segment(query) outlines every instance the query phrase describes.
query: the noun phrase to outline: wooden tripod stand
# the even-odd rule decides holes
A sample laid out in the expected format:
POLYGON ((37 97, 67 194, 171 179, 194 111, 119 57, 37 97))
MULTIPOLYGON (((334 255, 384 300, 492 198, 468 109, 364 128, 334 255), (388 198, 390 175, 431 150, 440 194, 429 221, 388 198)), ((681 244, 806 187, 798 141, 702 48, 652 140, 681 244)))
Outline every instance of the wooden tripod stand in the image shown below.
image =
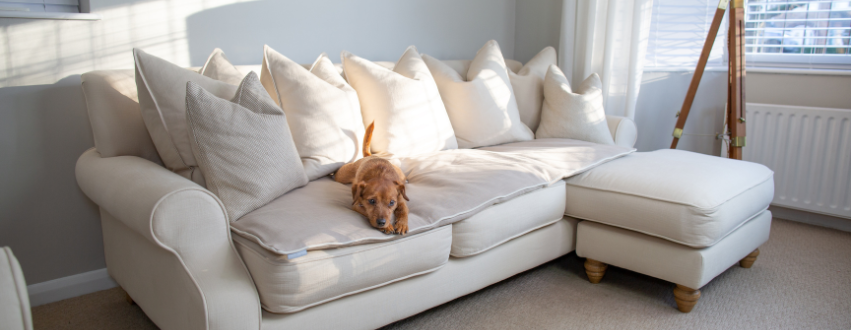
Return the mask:
MULTIPOLYGON (((744 29, 744 0, 733 0, 733 5, 729 12, 729 23, 728 46, 729 56, 728 79, 728 87, 726 113, 726 127, 730 135, 730 144, 728 150, 729 158, 742 160, 742 149, 745 145, 745 103, 744 82, 745 78, 744 29)), ((679 115, 673 134, 674 138, 670 149, 676 149, 678 142, 682 135, 684 126, 693 102, 713 45, 728 5, 728 0, 720 0, 693 77, 679 115)))

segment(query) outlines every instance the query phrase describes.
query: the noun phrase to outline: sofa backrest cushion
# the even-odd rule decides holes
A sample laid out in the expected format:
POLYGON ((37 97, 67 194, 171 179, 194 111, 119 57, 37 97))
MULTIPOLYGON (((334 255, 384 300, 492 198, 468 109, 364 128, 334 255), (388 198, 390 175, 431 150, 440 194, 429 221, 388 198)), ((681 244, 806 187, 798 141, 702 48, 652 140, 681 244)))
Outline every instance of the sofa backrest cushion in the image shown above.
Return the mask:
POLYGON ((222 99, 190 80, 186 85, 186 114, 190 145, 210 190, 220 198, 226 209, 230 220, 234 221, 291 190, 304 185, 308 182, 288 125, 286 115, 267 93, 256 74, 252 72, 245 77, 231 100, 222 99))
MULTIPOLYGON (((101 157, 134 156, 146 159, 155 163, 163 165, 142 118, 137 92, 136 83, 133 69, 123 69, 121 70, 103 70, 87 72, 82 75, 82 88, 84 93, 89 118, 93 132, 94 144, 101 157)), ((444 60, 445 63, 460 73, 468 70, 471 60, 444 60)), ((260 65, 235 65, 241 73, 255 72, 259 75, 262 71, 260 65)), ((523 65, 517 61, 506 58, 506 66, 514 72, 519 71, 523 65)), ((375 63, 383 67, 392 69, 396 63, 391 62, 377 61, 375 63)), ((335 67, 342 75, 342 67, 340 63, 335 63, 335 67)), ((301 64, 309 69, 312 64, 301 64)))
POLYGON ((361 146, 364 133, 364 127, 357 92, 340 75, 326 54, 322 53, 312 66, 307 69, 265 45, 263 63, 260 78, 263 85, 270 96, 285 112, 292 136, 308 178, 314 180, 334 172, 345 164, 359 159, 362 153, 361 146))
POLYGON ((454 132, 436 84, 428 68, 415 48, 411 46, 404 53, 391 71, 370 61, 347 52, 343 52, 342 57, 344 70, 349 83, 357 92, 360 102, 365 126, 375 122, 375 128, 372 138, 371 149, 373 153, 387 153, 401 157, 458 148, 454 132))
POLYGON ((198 70, 200 74, 213 79, 235 85, 239 85, 242 81, 246 74, 234 66, 227 58, 222 50, 216 47, 208 58, 203 67, 198 70))
POLYGON ((611 145, 615 144, 608 126, 602 99, 602 84, 599 76, 595 72, 573 90, 566 77, 557 66, 552 65, 548 70, 544 84, 545 99, 541 116, 541 123, 536 133, 537 138, 558 138, 582 140, 594 143, 611 145))
MULTIPOLYGON (((543 93, 544 78, 550 65, 557 65, 557 59, 556 50, 552 47, 546 47, 518 70, 509 70, 509 75, 514 91, 515 97, 517 101, 520 119, 532 132, 536 131, 540 122, 541 111, 544 98, 543 93)), ((510 64, 507 59, 506 64, 510 64)))
POLYGON ((186 120, 186 83, 191 80, 217 97, 230 99, 236 91, 236 86, 210 78, 183 68, 138 49, 133 49, 136 62, 136 84, 142 117, 159 155, 162 159, 165 167, 201 185, 206 187, 202 172, 197 170, 198 164, 191 150, 186 120))
POLYGON ((133 70, 104 70, 87 72, 81 76, 82 88, 85 98, 89 118, 93 133, 94 145, 102 157, 110 157, 130 155, 147 159, 158 164, 162 164, 142 118, 138 101, 136 85, 133 70))
POLYGON ((496 40, 490 40, 478 51, 467 72, 460 74, 441 61, 427 55, 422 56, 436 82, 454 130, 460 148, 473 148, 534 139, 533 133, 520 119, 517 103, 510 80, 504 58, 496 40))

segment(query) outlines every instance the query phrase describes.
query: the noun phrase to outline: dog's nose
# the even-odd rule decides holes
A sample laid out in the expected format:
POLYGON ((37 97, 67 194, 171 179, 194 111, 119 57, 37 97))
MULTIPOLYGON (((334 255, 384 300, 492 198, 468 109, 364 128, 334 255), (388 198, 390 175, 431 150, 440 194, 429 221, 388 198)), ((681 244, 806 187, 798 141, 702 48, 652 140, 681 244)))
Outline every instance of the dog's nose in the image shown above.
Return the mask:
POLYGON ((381 219, 377 219, 376 222, 378 226, 384 226, 386 222, 386 220, 382 218, 381 219))

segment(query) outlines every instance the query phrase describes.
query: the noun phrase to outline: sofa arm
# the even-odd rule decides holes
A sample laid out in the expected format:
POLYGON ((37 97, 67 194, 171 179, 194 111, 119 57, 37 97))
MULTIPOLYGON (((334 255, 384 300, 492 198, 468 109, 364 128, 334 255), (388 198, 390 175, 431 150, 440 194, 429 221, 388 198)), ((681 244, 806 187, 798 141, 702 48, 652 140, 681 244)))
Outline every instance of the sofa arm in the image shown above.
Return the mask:
POLYGON ((0 247, 0 328, 11 330, 33 330, 29 300, 26 285, 21 268, 10 248, 6 247, 0 247))
MULTIPOLYGON (((184 296, 176 299, 161 295, 148 302, 150 309, 139 300, 140 305, 161 328, 224 329, 260 329, 261 309, 257 292, 250 275, 235 249, 230 234, 230 227, 223 205, 211 192, 189 180, 145 159, 129 156, 101 158, 95 149, 90 149, 79 158, 76 168, 76 175, 79 186, 105 212, 132 231, 144 237, 154 249, 164 252, 174 263, 154 266, 173 270, 172 264, 181 265, 183 269, 174 273, 183 279, 187 278, 195 297, 188 306, 176 302, 191 299, 184 296), (173 314, 185 314, 176 319, 173 314), (161 315, 150 315, 165 310, 161 315)), ((130 282, 136 291, 154 290, 156 284, 138 280, 139 276, 129 276, 123 281, 130 282)), ((123 285, 132 286, 117 279, 123 285)))
POLYGON ((617 145, 630 148, 634 147, 637 137, 637 128, 635 124, 631 119, 624 117, 610 115, 606 115, 607 123, 615 143, 617 145))

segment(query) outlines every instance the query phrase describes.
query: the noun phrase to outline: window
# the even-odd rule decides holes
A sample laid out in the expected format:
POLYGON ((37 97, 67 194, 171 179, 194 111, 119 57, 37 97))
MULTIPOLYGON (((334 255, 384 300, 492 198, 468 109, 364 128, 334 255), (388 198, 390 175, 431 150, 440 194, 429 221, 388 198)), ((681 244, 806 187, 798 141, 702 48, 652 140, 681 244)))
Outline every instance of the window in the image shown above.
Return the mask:
POLYGON ((748 0, 746 6, 746 50, 748 64, 764 66, 827 67, 851 64, 851 58, 849 40, 851 40, 851 1, 787 0, 748 0))
MULTIPOLYGON (((803 0, 746 0, 745 12, 746 60, 749 67, 760 66, 823 69, 851 69, 851 1, 803 0)), ((719 1, 715 0, 654 0, 650 34, 644 69, 650 71, 671 70, 693 70, 696 65, 719 1)), ((707 64, 707 70, 727 70, 726 48, 728 24, 725 15, 707 64)))
POLYGON ((0 1, 0 10, 5 11, 36 12, 52 12, 75 13, 80 13, 80 0, 16 0, 14 1, 0 1))
MULTIPOLYGON (((645 66, 645 70, 651 71, 666 70, 693 70, 697 64, 701 52, 718 4, 718 0, 654 0, 645 66)), ((726 15, 710 54, 707 69, 726 70, 726 45, 727 21, 726 15)))
POLYGON ((16 0, 6 1, 0 0, 0 18, 50 19, 77 20, 98 20, 102 17, 98 14, 90 13, 89 4, 89 0, 16 0))

